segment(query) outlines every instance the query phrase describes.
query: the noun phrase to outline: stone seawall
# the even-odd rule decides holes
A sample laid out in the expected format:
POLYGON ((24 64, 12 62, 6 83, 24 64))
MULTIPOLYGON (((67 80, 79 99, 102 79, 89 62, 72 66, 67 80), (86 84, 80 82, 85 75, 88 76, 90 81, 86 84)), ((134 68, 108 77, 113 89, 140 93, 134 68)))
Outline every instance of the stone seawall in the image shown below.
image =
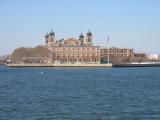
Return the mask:
POLYGON ((113 64, 113 67, 160 67, 160 64, 113 64))
POLYGON ((8 67, 112 67, 112 64, 7 64, 8 67))

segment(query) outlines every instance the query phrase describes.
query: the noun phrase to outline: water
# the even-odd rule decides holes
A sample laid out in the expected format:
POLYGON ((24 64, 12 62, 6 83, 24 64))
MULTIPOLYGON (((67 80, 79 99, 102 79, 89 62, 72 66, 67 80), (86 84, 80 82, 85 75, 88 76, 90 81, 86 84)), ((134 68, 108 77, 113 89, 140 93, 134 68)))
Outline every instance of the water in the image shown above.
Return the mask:
POLYGON ((160 120, 160 68, 10 68, 0 67, 0 120, 160 120))

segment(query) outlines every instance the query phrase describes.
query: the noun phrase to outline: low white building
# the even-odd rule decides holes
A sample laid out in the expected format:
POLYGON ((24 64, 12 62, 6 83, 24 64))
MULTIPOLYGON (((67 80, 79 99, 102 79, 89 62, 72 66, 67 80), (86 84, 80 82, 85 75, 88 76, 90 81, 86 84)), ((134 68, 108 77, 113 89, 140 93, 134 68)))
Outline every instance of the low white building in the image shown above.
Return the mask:
POLYGON ((158 60, 159 59, 159 55, 157 54, 151 54, 147 55, 147 58, 150 60, 158 60))

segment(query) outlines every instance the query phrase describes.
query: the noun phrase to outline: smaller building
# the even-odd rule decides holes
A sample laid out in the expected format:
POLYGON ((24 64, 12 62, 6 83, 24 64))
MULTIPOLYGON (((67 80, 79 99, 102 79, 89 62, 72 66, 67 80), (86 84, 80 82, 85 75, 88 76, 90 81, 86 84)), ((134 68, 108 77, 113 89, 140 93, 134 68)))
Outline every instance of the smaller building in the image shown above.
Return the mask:
POLYGON ((147 58, 147 57, 145 53, 134 53, 134 57, 133 62, 138 62, 138 63, 142 62, 146 62, 147 58))
POLYGON ((41 56, 37 57, 33 57, 29 56, 31 57, 23 57, 22 59, 22 63, 27 64, 32 64, 30 63, 34 64, 32 63, 41 64, 46 64, 48 61, 48 57, 43 57, 41 56))
POLYGON ((160 55, 158 55, 158 60, 160 60, 160 55))
POLYGON ((147 60, 152 61, 157 61, 158 59, 158 54, 150 54, 148 55, 147 56, 147 60))
POLYGON ((108 55, 109 57, 109 62, 113 64, 120 63, 127 63, 132 62, 132 61, 134 58, 134 49, 120 48, 112 47, 111 49, 110 47, 108 52, 108 49, 108 48, 101 48, 100 51, 101 63, 105 63, 108 62, 108 55))

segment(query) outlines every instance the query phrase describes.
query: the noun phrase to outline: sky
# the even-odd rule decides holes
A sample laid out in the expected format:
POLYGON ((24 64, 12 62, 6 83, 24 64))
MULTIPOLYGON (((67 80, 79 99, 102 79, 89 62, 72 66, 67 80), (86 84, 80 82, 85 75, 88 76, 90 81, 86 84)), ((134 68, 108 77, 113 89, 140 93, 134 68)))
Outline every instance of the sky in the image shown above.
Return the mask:
POLYGON ((97 46, 106 46, 107 42, 108 34, 110 38, 109 45, 114 47, 125 48, 133 48, 137 52, 144 52, 150 54, 160 54, 160 0, 0 0, 0 55, 11 54, 15 48, 22 47, 32 47, 44 44, 44 35, 52 29, 55 33, 57 40, 62 38, 66 39, 71 37, 78 38, 81 32, 85 35, 88 31, 90 29, 93 35, 93 44, 97 46))

